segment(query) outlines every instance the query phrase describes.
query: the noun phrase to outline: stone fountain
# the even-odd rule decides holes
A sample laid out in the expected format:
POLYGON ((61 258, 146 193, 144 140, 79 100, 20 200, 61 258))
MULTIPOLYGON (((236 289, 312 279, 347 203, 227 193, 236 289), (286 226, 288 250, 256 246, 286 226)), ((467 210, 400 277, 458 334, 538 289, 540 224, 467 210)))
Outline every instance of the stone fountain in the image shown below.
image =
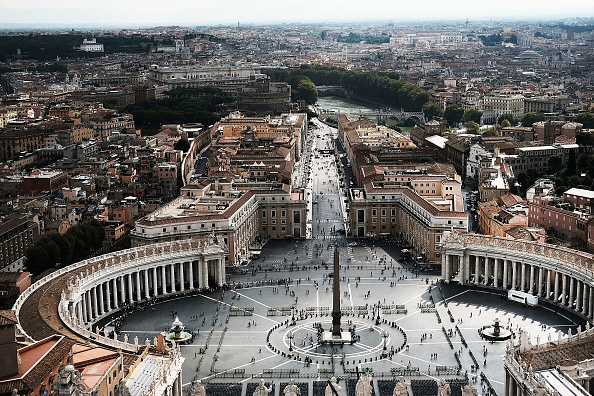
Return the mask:
POLYGON ((501 327, 499 319, 496 317, 492 326, 485 327, 482 331, 482 335, 487 339, 493 341, 500 341, 509 339, 512 335, 512 332, 502 327, 501 327))
POLYGON ((184 326, 177 316, 170 330, 166 337, 167 341, 175 341, 176 343, 180 343, 188 340, 192 337, 191 333, 184 331, 184 326))

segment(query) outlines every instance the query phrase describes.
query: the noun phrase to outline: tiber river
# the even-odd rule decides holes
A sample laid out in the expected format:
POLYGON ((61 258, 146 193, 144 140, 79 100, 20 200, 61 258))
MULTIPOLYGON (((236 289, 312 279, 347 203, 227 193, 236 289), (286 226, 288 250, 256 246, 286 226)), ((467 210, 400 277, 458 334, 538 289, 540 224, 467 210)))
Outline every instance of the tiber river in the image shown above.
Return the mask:
MULTIPOLYGON (((316 106, 327 111, 333 111, 339 113, 356 113, 362 111, 366 112, 368 111, 372 112, 377 109, 372 105, 352 99, 334 96, 325 96, 323 97, 319 97, 316 106)), ((400 127, 404 135, 409 136, 409 133, 412 127, 400 127)), ((387 120, 387 125, 393 125, 397 122, 393 120, 387 120)), ((376 123, 377 121, 374 116, 369 118, 376 123)))

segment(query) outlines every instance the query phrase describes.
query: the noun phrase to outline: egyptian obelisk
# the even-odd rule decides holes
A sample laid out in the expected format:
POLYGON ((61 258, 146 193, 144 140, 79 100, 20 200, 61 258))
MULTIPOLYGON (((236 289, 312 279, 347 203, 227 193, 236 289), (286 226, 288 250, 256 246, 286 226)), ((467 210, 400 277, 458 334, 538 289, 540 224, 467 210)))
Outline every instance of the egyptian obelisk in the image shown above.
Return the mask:
POLYGON ((335 245, 334 254, 333 281, 333 300, 332 323, 332 337, 341 337, 341 318, 340 295, 340 289, 339 266, 339 256, 338 247, 335 245))

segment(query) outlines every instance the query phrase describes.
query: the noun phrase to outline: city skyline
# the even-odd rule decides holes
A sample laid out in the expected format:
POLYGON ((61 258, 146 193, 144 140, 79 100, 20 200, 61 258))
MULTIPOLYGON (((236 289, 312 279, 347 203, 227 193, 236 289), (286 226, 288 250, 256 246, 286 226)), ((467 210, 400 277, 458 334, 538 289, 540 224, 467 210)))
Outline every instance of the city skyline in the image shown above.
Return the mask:
POLYGON ((184 2, 169 4, 164 8, 163 3, 152 0, 141 2, 134 0, 123 3, 110 0, 93 4, 64 0, 49 2, 36 0, 25 3, 18 3, 0 0, 0 26, 29 26, 35 24, 46 26, 147 26, 170 25, 201 26, 245 24, 316 23, 344 23, 380 21, 384 22, 446 20, 540 20, 579 17, 586 18, 594 16, 594 5, 574 0, 562 3, 550 0, 539 2, 532 0, 519 3, 508 0, 496 3, 472 3, 468 0, 457 3, 455 9, 448 3, 433 0, 426 0, 421 3, 406 3, 391 7, 381 0, 374 0, 348 7, 335 0, 318 3, 308 0, 300 2, 298 7, 277 3, 270 0, 259 0, 249 3, 232 0, 226 2, 223 10, 218 3, 202 3, 184 2))

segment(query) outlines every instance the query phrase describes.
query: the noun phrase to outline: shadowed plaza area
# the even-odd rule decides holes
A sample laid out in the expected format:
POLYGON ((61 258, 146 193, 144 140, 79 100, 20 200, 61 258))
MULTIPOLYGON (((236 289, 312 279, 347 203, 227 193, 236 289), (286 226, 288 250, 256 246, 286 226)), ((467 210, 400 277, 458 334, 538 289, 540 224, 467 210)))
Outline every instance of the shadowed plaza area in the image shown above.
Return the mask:
POLYGON ((177 316, 187 331, 195 333, 195 338, 182 344, 184 390, 200 379, 208 395, 252 395, 260 379, 273 386, 270 395, 279 395, 292 378, 305 396, 322 395, 329 378, 335 376, 342 387, 340 395, 353 395, 358 373, 371 373, 374 395, 391 395, 399 378, 405 376, 409 391, 416 395, 437 394, 438 381, 445 377, 454 395, 460 394, 460 386, 468 384, 467 377, 481 390, 504 394, 505 376, 502 357, 505 353, 506 341, 492 342, 482 337, 480 329, 492 325, 497 317, 502 328, 516 335, 520 329, 528 331, 532 339, 557 338, 559 332, 566 334, 569 328, 574 332, 584 321, 564 311, 557 312, 548 306, 526 307, 507 301, 498 291, 441 284, 438 272, 418 272, 410 263, 397 261, 401 254, 397 246, 390 244, 372 246, 361 242, 348 248, 346 239, 340 237, 324 241, 270 241, 263 249, 260 257, 239 273, 227 275, 228 289, 198 294, 189 294, 151 306, 119 319, 120 337, 151 339, 159 332, 169 332, 177 316), (321 344, 320 330, 331 331, 333 290, 332 254, 334 245, 339 245, 341 329, 353 336, 353 343, 321 344))

